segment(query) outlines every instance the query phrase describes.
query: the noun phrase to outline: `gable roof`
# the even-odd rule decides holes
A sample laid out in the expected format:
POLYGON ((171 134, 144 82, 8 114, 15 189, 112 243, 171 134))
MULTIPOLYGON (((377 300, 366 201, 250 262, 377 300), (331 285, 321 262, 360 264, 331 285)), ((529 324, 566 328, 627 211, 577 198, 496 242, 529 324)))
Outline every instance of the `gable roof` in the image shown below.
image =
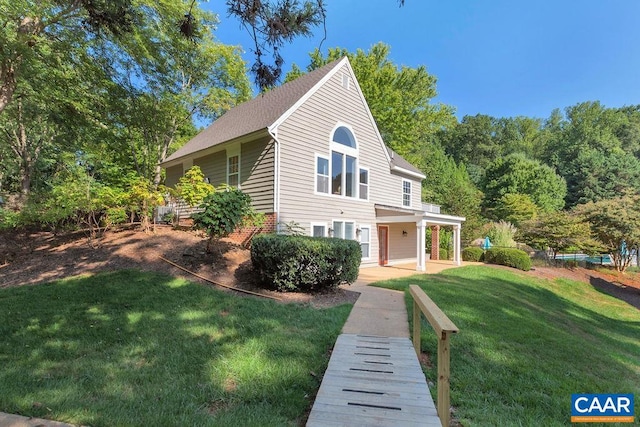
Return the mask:
POLYGON ((321 80, 335 68, 338 63, 345 59, 338 59, 283 85, 258 96, 251 100, 236 106, 228 111, 165 160, 165 163, 254 132, 268 128, 293 106, 321 80))

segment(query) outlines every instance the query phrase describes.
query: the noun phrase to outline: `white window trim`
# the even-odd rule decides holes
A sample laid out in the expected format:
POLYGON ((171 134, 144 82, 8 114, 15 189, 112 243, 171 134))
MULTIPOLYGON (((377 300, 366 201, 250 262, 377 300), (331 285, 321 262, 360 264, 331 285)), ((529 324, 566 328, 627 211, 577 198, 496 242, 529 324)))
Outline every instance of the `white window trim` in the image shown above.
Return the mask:
POLYGON ((369 201, 370 192, 371 188, 370 182, 371 180, 371 176, 370 169, 367 167, 363 167, 358 164, 358 180, 357 199, 361 201, 369 201), (367 197, 365 198, 361 198, 360 195, 360 170, 364 170, 367 171, 367 176, 368 180, 367 185, 367 197))
POLYGON ((237 155, 238 159, 238 173, 237 171, 238 179, 238 183, 237 188, 240 189, 241 187, 241 150, 239 145, 235 147, 229 148, 226 151, 227 156, 226 163, 226 182, 229 186, 229 159, 237 155))
POLYGON ((311 222, 310 225, 310 230, 309 234, 312 238, 314 236, 313 232, 314 226, 320 226, 324 227, 324 236, 322 237, 327 237, 328 235, 328 228, 329 228, 326 222, 311 222))
POLYGON ((409 180, 403 178, 402 180, 401 197, 401 206, 405 207, 409 207, 409 208, 413 206, 413 182, 409 180), (404 202, 404 194, 405 196, 404 188, 405 182, 408 182, 410 186, 409 199, 409 205, 405 205, 404 202))
POLYGON ((314 195, 332 196, 336 196, 331 194, 331 186, 332 182, 331 169, 331 162, 330 158, 326 156, 321 154, 315 153, 314 160, 314 195), (318 159, 320 158, 327 160, 328 164, 328 192, 324 193, 325 192, 317 192, 318 186, 318 172, 317 174, 318 159))
MULTIPOLYGON (((353 223, 354 225, 354 232, 353 239, 348 239, 342 238, 345 240, 356 240, 357 242, 358 237, 356 234, 357 225, 358 225, 356 221, 353 219, 348 219, 340 218, 338 219, 332 219, 330 225, 333 231, 329 237, 335 237, 335 231, 334 226, 333 228, 335 222, 342 222, 344 227, 345 223, 353 223)), ((328 234, 328 230, 327 228, 327 232, 328 234)))
MULTIPOLYGON (((372 228, 370 224, 358 224, 356 230, 359 228, 360 230, 364 229, 368 229, 369 231, 369 241, 367 242, 369 246, 369 256, 367 257, 362 256, 362 260, 370 260, 371 258, 372 246, 371 240, 372 242, 372 238, 371 231, 372 233, 372 228)), ((357 239, 360 244, 364 243, 361 240, 362 232, 361 230, 360 236, 357 236, 357 239)))

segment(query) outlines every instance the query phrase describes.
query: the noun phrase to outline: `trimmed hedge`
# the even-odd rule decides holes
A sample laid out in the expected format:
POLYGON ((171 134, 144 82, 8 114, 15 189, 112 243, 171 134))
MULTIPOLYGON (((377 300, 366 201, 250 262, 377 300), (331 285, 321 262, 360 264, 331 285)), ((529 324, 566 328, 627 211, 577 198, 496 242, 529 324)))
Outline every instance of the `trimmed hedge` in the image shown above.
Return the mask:
POLYGON ((511 248, 491 248, 486 251, 484 255, 484 261, 491 264, 503 265, 516 268, 525 271, 531 270, 531 260, 528 254, 522 250, 511 248))
POLYGON ((462 254, 462 260, 464 261, 479 262, 483 261, 484 250, 479 247, 468 247, 463 249, 462 254))
POLYGON ((352 283, 357 279, 361 260, 361 248, 357 241, 332 238, 266 234, 255 236, 252 241, 251 252, 252 265, 258 274, 263 286, 274 288, 280 291, 315 291, 334 288, 343 283, 352 283))

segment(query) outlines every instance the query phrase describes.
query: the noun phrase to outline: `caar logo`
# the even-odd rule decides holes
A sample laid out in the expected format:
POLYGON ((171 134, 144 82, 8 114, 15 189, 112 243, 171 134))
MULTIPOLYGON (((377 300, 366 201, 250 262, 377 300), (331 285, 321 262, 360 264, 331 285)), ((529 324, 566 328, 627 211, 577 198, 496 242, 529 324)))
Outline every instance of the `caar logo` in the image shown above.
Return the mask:
POLYGON ((572 394, 572 401, 571 422, 634 422, 634 394, 572 394))

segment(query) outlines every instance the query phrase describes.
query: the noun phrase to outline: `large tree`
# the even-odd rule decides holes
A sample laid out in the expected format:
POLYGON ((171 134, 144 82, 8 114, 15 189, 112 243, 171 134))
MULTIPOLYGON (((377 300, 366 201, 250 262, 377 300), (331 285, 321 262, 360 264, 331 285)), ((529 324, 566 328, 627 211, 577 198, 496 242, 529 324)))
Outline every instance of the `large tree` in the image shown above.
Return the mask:
POLYGON ((564 198, 566 194, 566 184, 563 178, 557 175, 552 168, 537 161, 529 159, 522 154, 512 154, 499 158, 489 165, 485 173, 481 188, 485 194, 485 207, 489 208, 495 206, 498 201, 507 194, 527 194, 542 213, 561 209, 564 205, 564 198))

